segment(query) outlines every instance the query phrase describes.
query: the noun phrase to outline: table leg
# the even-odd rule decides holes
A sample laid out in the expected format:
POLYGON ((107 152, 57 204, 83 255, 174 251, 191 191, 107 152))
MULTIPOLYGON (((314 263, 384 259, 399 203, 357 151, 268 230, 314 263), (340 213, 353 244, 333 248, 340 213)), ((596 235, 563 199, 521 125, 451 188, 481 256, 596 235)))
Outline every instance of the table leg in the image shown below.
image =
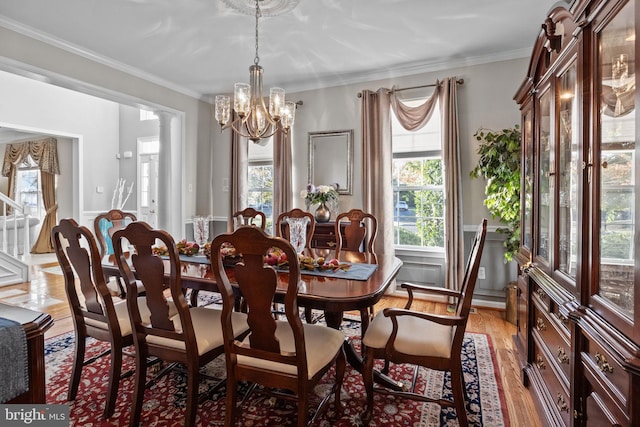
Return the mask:
MULTIPOLYGON (((343 345, 348 363, 359 372, 362 373, 364 365, 362 355, 358 353, 349 340, 346 338, 343 345)), ((379 384, 392 390, 399 391, 403 391, 401 384, 395 381, 391 378, 377 370, 374 370, 374 381, 379 384)), ((343 318, 343 312, 335 312, 325 311, 325 319, 328 326, 338 330, 343 318)), ((366 319, 368 325, 368 315, 365 315, 366 319)))

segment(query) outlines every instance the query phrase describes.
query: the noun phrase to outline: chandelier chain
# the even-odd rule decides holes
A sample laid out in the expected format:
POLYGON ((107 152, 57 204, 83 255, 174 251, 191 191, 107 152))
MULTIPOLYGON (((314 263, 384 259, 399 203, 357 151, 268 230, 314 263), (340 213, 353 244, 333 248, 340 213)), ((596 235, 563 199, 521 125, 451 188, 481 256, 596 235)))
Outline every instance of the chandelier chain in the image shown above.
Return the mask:
POLYGON ((256 4, 255 25, 255 53, 254 64, 257 65, 259 64, 259 53, 258 55, 259 41, 258 29, 259 23, 259 17, 261 13, 259 5, 259 0, 256 0, 256 4))

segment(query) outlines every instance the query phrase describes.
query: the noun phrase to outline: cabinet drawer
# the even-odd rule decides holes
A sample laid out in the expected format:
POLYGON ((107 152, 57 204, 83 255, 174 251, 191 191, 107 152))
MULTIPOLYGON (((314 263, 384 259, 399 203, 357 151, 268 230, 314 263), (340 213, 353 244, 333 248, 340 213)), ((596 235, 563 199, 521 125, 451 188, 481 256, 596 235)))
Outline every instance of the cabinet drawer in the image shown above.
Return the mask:
POLYGON ((536 302, 533 306, 533 326, 532 324, 533 333, 546 348, 549 354, 553 356, 553 363, 560 369, 564 383, 568 386, 570 377, 570 364, 571 348, 569 342, 559 327, 559 322, 556 318, 540 309, 536 302))
POLYGON ((616 420, 608 407, 608 406, 599 395, 597 392, 593 392, 586 398, 585 411, 584 417, 586 421, 586 425, 590 427, 601 427, 610 426, 612 427, 625 425, 616 420))
POLYGON ((533 341, 534 367, 539 373, 547 389, 551 407, 560 415, 566 426, 569 426, 571 421, 570 412, 570 400, 568 390, 558 377, 554 367, 558 365, 549 360, 538 339, 535 336, 533 341))
POLYGON ((604 389, 614 397, 622 408, 626 408, 629 397, 629 375, 612 355, 595 341, 590 339, 585 339, 583 351, 581 353, 581 357, 584 368, 590 371, 599 381, 603 386, 604 389))

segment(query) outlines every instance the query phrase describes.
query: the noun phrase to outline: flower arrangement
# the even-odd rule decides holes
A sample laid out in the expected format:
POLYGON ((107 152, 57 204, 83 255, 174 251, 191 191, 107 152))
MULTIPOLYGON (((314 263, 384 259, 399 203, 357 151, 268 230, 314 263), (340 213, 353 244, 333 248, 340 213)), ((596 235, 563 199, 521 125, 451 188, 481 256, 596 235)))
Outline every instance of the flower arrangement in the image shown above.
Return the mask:
POLYGON ((300 196, 310 205, 330 202, 338 199, 338 185, 339 184, 335 183, 331 185, 320 185, 316 186, 313 184, 308 184, 306 189, 301 191, 300 196))

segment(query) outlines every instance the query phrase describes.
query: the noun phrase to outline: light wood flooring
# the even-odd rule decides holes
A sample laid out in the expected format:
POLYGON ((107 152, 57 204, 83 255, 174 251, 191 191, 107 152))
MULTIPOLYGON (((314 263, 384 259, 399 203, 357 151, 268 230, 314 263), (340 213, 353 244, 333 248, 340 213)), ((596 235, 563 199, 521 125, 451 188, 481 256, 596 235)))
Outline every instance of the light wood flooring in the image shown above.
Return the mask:
MULTIPOLYGON (((489 335, 493 344, 509 414, 511 425, 537 427, 542 425, 537 414, 528 390, 522 385, 515 347, 512 337, 515 332, 515 326, 504 320, 504 312, 498 310, 478 308, 476 313, 471 315, 467 328, 468 331, 485 333, 489 335)), ((31 282, 9 286, 0 287, 0 301, 48 313, 54 318, 54 326, 45 334, 47 338, 55 336, 74 329, 66 299, 63 276, 55 273, 57 263, 49 261, 31 266, 31 282)), ((446 306, 440 303, 417 300, 412 307, 417 310, 442 314, 446 313, 446 306)), ((403 307, 406 301, 406 297, 386 296, 375 307, 376 312, 386 307, 403 307)))

